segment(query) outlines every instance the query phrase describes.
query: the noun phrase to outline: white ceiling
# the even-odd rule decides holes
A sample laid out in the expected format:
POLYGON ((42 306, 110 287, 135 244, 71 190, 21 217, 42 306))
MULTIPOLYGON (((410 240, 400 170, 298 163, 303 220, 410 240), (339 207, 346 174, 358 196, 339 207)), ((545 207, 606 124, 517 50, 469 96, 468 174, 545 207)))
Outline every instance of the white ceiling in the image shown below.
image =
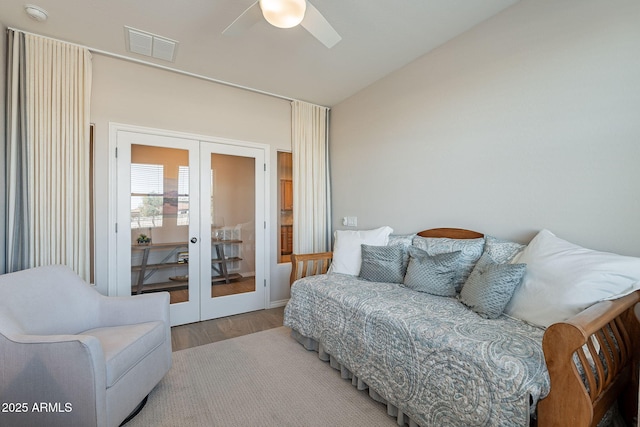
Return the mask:
POLYGON ((334 48, 328 49, 302 28, 278 29, 262 21, 238 37, 222 36, 221 32, 255 0, 32 0, 35 4, 47 10, 50 19, 42 23, 29 18, 24 11, 25 2, 18 0, 1 0, 0 5, 0 22, 7 26, 87 46, 93 48, 160 64, 215 79, 321 105, 332 106, 347 98, 370 84, 419 57, 513 4, 519 0, 310 0, 343 38, 334 48), (175 63, 171 63, 126 52, 124 25, 179 41, 175 63))

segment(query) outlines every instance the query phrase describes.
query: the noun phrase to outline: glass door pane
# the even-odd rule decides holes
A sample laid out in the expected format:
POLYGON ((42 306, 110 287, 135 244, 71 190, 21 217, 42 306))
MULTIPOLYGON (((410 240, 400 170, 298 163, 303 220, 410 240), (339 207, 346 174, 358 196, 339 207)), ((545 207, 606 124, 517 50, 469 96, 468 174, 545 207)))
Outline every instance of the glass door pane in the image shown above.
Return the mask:
POLYGON ((189 216, 190 189, 189 156, 188 150, 133 144, 131 144, 131 192, 130 196, 132 256, 132 294, 165 291, 169 291, 171 304, 189 301, 189 216))
POLYGON ((264 149, 234 146, 214 143, 201 143, 201 212, 203 237, 208 232, 209 244, 201 243, 201 276, 202 280, 201 307, 202 319, 215 318, 265 308, 265 254, 264 250, 265 234, 265 186, 264 149))
POLYGON ((279 232, 278 241, 279 254, 278 263, 284 263, 291 262, 291 255, 293 252, 293 181, 292 158, 292 153, 288 152, 278 152, 277 161, 279 189, 278 190, 278 206, 280 207, 278 219, 279 232))
POLYGON ((116 233, 117 268, 114 273, 117 278, 117 295, 123 295, 167 291, 170 295, 170 313, 172 325, 194 322, 200 319, 200 207, 199 190, 200 182, 199 141, 156 134, 132 131, 117 131, 117 191, 118 197, 116 233))
POLYGON ((212 249, 211 272, 211 298, 255 291, 255 241, 254 237, 255 221, 255 158, 212 153, 211 157, 211 235, 212 249))

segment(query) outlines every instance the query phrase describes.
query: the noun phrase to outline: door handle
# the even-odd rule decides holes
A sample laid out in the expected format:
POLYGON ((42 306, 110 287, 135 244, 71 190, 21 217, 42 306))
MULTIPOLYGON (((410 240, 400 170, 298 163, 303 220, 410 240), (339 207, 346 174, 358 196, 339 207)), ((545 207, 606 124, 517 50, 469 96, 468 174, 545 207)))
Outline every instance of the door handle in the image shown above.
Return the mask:
POLYGON ((198 239, 195 237, 193 237, 190 239, 191 243, 195 243, 193 244, 197 243, 198 239))

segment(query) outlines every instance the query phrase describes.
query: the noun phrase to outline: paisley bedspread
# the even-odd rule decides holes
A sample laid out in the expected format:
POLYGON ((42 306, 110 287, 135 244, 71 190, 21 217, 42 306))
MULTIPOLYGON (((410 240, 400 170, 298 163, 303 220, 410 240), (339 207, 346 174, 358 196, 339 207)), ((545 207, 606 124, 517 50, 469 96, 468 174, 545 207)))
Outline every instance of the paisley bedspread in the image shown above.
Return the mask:
POLYGON ((286 307, 284 325, 323 344, 324 350, 422 427, 463 426, 527 426, 538 400, 549 392, 550 382, 541 346, 543 330, 505 316, 492 320, 483 319, 453 298, 440 297, 411 290, 396 284, 368 282, 342 273, 307 277, 298 281, 291 288, 291 297, 286 307))

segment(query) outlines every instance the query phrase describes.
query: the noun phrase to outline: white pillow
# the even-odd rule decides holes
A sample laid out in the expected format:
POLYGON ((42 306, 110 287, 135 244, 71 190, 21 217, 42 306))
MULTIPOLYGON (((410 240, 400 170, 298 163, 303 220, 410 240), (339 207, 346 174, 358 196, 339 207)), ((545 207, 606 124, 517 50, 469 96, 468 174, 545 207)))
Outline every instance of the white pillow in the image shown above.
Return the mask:
POLYGON ((506 314, 545 328, 554 323, 566 320, 598 301, 617 298, 640 288, 640 258, 619 255, 587 249, 558 238, 548 230, 541 230, 512 263, 527 263, 527 269, 521 285, 516 289, 513 297, 505 309, 506 314))
POLYGON ((334 232, 334 246, 332 263, 329 272, 356 275, 360 274, 361 262, 361 245, 364 244, 376 246, 382 246, 387 245, 389 236, 393 231, 391 227, 385 226, 371 230, 338 230, 334 232))

